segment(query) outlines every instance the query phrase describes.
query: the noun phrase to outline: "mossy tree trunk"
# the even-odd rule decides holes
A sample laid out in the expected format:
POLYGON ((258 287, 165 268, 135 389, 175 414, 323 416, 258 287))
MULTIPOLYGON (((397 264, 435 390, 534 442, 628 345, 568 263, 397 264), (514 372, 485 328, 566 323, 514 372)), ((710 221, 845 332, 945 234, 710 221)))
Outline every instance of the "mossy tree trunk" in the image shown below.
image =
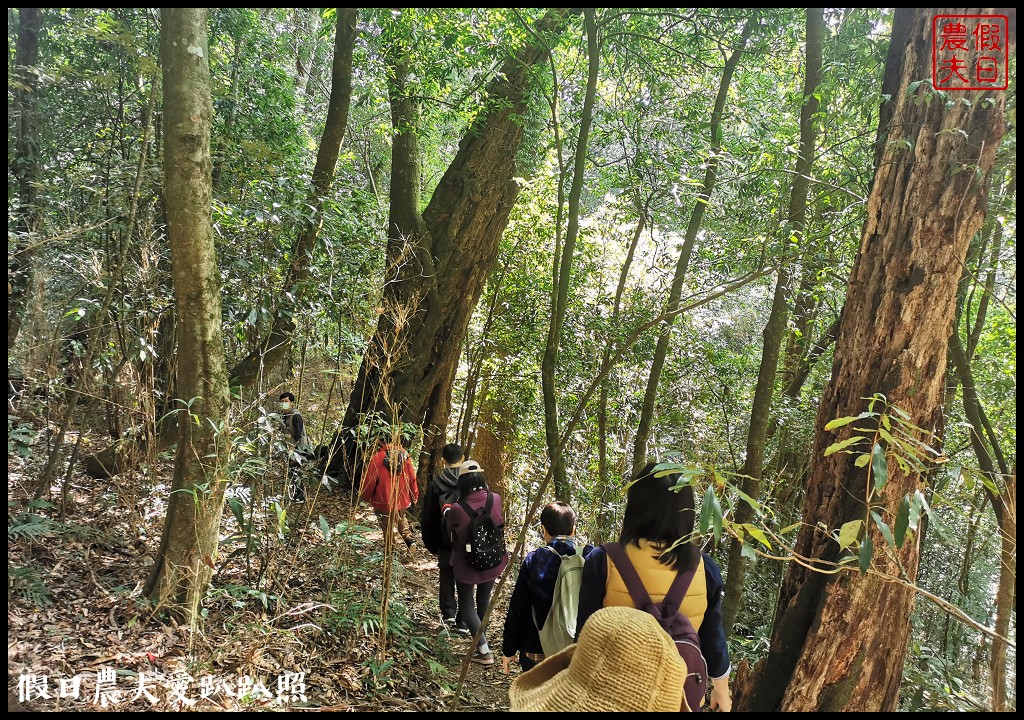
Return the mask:
POLYGON ((212 576, 218 550, 230 436, 228 425, 229 399, 222 332, 221 287, 212 233, 210 132, 212 111, 208 58, 206 9, 184 8, 161 10, 161 51, 164 90, 165 194, 174 288, 178 357, 176 379, 179 407, 177 457, 161 544, 144 594, 190 623, 198 622, 200 606, 212 576))

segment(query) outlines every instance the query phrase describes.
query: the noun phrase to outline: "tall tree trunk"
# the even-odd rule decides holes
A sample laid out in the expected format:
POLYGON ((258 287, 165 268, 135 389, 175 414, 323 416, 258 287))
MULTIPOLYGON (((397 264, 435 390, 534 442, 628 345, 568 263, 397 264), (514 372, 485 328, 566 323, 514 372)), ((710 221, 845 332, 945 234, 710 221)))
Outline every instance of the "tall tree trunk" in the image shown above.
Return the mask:
POLYGON ((319 231, 323 222, 323 203, 331 187, 347 123, 352 91, 352 60, 356 31, 357 8, 338 8, 331 90, 326 120, 312 177, 312 185, 307 203, 312 210, 312 217, 300 230, 291 249, 290 262, 284 285, 269 333, 260 343, 257 348, 233 367, 229 373, 231 385, 250 386, 268 369, 277 365, 290 355, 295 328, 297 305, 306 295, 303 284, 307 277, 319 231))
MULTIPOLYGON (((787 326, 790 272, 784 263, 779 269, 770 312, 763 334, 762 355, 751 410, 744 462, 740 469, 743 492, 755 501, 760 502, 765 450, 780 353, 787 326)), ((807 8, 806 13, 805 75, 800 114, 800 151, 796 163, 790 194, 787 226, 779 239, 785 248, 790 242, 790 234, 804 239, 809 176, 814 158, 817 132, 814 118, 819 109, 819 100, 815 94, 821 79, 824 8, 807 8)), ((740 607, 749 559, 743 555, 743 543, 734 539, 730 546, 728 569, 729 583, 725 590, 722 607, 723 625, 727 635, 731 634, 740 607)), ((734 517, 735 524, 751 523, 755 516, 755 509, 745 502, 739 502, 734 517)))
MULTIPOLYGON (((550 36, 560 32, 569 11, 555 8, 538 21, 527 44, 503 66, 487 88, 485 106, 464 135, 458 153, 440 181, 422 215, 418 214, 418 194, 403 173, 413 172, 416 134, 400 124, 392 151, 395 159, 383 313, 362 361, 340 433, 330 443, 327 472, 348 482, 362 474, 362 464, 355 431, 366 418, 379 414, 387 420, 413 423, 424 430, 424 455, 417 469, 422 482, 434 474, 445 439, 456 362, 474 309, 497 255, 499 242, 518 192, 515 158, 523 138, 523 119, 532 86, 533 67, 547 56, 550 36), (388 353, 394 353, 389 368, 383 365, 388 353), (407 207, 395 206, 400 199, 407 207)), ((393 114, 407 106, 408 97, 393 108, 393 114)), ((405 123, 400 111, 394 119, 405 123)))
POLYGON ((175 299, 178 357, 176 388, 181 409, 178 414, 179 434, 174 474, 160 548, 143 594, 194 624, 199 621, 199 608, 214 571, 220 533, 230 434, 228 423, 229 398, 221 324, 220 278, 213 240, 211 209, 212 188, 210 142, 212 107, 209 75, 206 9, 166 9, 161 10, 161 55, 163 66, 165 138, 165 191, 175 299))
POLYGON ((1002 491, 997 500, 1003 512, 996 512, 1000 520, 1000 574, 996 597, 996 613, 994 630, 998 637, 993 639, 989 670, 989 684, 992 696, 991 707, 993 711, 1011 711, 1015 709, 1009 698, 1017 695, 1007 687, 1007 656, 1008 644, 999 638, 1010 637, 1010 628, 1015 609, 1016 557, 1016 467, 1014 466, 1002 485, 1002 491))
MULTIPOLYGON (((737 699, 737 709, 761 711, 895 711, 915 597, 913 589, 891 578, 916 579, 919 556, 918 536, 892 552, 878 531, 869 530, 877 552, 867 575, 844 571, 834 575, 821 572, 839 559, 839 544, 819 526, 832 529, 863 516, 865 469, 854 466, 855 456, 839 452, 824 457, 827 446, 853 433, 849 425, 836 436, 824 428, 834 418, 859 415, 865 408, 865 398, 879 392, 925 430, 940 428, 947 342, 953 323, 957 281, 971 238, 984 221, 987 182, 1004 129, 1005 91, 978 91, 968 103, 923 102, 927 86, 906 92, 911 82, 931 76, 933 9, 896 9, 892 37, 907 39, 891 45, 886 71, 899 74, 899 89, 892 95, 893 121, 873 182, 861 246, 853 268, 837 340, 832 375, 819 406, 801 528, 794 553, 805 561, 788 565, 778 602, 771 646, 751 695, 737 699)), ((878 514, 891 521, 902 499, 917 487, 920 477, 890 465, 887 484, 876 497, 878 514)), ((951 9, 953 15, 995 14, 993 9, 951 9)))
POLYGON ((17 82, 13 90, 13 110, 15 117, 15 137, 13 158, 9 170, 16 183, 19 206, 15 214, 13 251, 9 251, 8 336, 9 355, 15 344, 21 327, 31 281, 34 234, 39 231, 40 212, 37 187, 40 163, 39 154, 39 136, 37 120, 38 84, 35 68, 39 62, 39 36, 42 25, 42 11, 38 8, 19 8, 14 64, 10 80, 17 82))
MULTIPOLYGON (((670 312, 678 306, 689 263, 705 211, 716 183, 717 171, 720 161, 722 131, 721 125, 731 79, 742 55, 754 22, 748 19, 743 28, 738 46, 726 60, 712 113, 709 131, 711 143, 703 185, 692 210, 664 312, 670 312)), ((648 441, 653 423, 660 376, 666 359, 675 315, 666 323, 659 336, 651 366, 634 443, 632 464, 634 473, 643 467, 647 461, 648 441)))
POLYGON ((600 60, 595 9, 585 8, 583 12, 587 38, 588 56, 587 82, 584 95, 578 136, 575 151, 572 180, 568 197, 568 222, 564 244, 554 252, 552 312, 541 368, 541 376, 545 415, 545 434, 549 459, 554 469, 553 476, 555 498, 571 502, 571 493, 566 476, 565 463, 559 447, 559 428, 556 379, 559 350, 564 324, 575 248, 578 237, 580 204, 584 180, 589 133, 592 122, 600 60))

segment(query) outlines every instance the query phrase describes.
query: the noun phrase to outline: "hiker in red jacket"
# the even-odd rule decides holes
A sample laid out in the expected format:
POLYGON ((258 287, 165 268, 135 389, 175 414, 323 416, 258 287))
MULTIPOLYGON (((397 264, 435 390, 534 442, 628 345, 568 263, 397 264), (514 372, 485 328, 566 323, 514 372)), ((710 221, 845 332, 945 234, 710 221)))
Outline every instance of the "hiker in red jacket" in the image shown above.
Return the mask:
POLYGON ((386 443, 371 459, 361 486, 360 496, 373 507, 375 514, 384 534, 385 545, 389 544, 391 528, 396 528, 409 549, 416 543, 415 538, 410 528, 405 511, 413 503, 418 501, 418 487, 415 470, 410 456, 403 444, 404 438, 398 442, 386 443))

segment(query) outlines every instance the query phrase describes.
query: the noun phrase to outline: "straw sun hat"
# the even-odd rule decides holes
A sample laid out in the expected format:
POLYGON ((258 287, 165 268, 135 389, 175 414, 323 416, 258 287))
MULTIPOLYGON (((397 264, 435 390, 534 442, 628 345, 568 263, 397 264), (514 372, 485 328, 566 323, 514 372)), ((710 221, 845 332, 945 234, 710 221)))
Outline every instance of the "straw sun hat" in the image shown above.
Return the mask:
POLYGON ((628 607, 608 607, 597 611, 587 620, 577 643, 546 659, 534 668, 520 675, 510 686, 511 711, 575 711, 678 712, 683 702, 683 687, 687 672, 685 663, 676 650, 674 642, 649 613, 628 607))

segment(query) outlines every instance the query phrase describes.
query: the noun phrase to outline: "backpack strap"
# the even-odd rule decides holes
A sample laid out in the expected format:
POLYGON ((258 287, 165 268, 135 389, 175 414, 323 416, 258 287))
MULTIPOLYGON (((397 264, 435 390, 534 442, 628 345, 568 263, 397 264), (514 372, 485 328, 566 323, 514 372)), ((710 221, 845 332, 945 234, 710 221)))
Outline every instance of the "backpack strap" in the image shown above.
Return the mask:
POLYGON ((473 510, 462 497, 456 502, 466 513, 470 520, 473 520, 476 516, 490 515, 491 510, 493 503, 493 494, 488 490, 484 507, 478 512, 473 510))
MULTIPOLYGON (((615 565, 637 608, 643 609, 647 606, 655 606, 649 594, 630 560, 623 546, 617 543, 608 543, 603 546, 608 556, 615 565)), ((696 568, 687 571, 678 573, 661 603, 660 615, 664 618, 670 617, 677 612, 693 579, 696 568)))
POLYGON ((642 609, 654 605, 638 574, 630 561, 622 544, 617 542, 603 544, 609 560, 613 562, 637 608, 642 609))
POLYGON ((665 616, 668 617, 676 613, 679 609, 685 597, 687 591, 695 575, 696 567, 685 572, 679 572, 665 596, 662 603, 666 611, 665 616))

